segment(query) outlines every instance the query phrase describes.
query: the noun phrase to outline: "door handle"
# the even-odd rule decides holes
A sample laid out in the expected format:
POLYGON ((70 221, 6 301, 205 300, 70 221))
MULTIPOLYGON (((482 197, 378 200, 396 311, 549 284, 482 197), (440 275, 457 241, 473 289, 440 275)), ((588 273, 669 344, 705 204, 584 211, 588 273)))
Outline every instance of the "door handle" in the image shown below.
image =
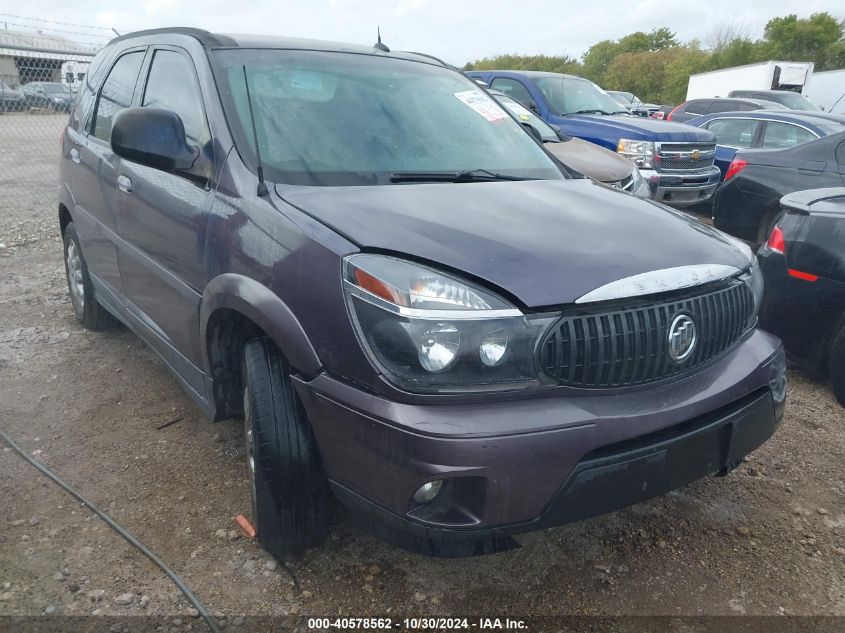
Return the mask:
POLYGON ((130 178, 124 175, 120 175, 117 179, 117 183, 119 190, 125 193, 132 193, 133 189, 133 184, 130 178))
POLYGON ((79 151, 75 148, 71 148, 70 153, 69 152, 70 158, 73 162, 78 164, 80 161, 80 156, 79 151))

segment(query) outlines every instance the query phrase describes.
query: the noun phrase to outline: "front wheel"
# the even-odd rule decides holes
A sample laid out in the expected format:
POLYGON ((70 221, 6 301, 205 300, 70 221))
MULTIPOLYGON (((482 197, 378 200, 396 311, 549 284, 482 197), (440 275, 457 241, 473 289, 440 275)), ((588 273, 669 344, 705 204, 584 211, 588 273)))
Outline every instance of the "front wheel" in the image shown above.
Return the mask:
POLYGON ((297 553, 321 543, 327 537, 329 520, 329 488, 313 433, 303 406, 295 392, 290 378, 291 368, 275 346, 269 340, 261 338, 248 342, 244 348, 243 371, 244 422, 248 472, 252 502, 252 516, 258 539, 263 548, 278 558, 289 553, 297 553))

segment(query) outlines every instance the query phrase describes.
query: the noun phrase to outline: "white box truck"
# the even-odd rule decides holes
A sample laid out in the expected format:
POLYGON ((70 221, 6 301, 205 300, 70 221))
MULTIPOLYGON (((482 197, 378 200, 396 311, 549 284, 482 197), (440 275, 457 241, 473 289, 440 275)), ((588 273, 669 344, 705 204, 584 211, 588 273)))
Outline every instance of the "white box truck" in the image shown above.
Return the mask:
POLYGON ((811 85, 807 91, 806 96, 815 104, 827 112, 839 114, 845 114, 845 69, 814 73, 811 85))
POLYGON ((813 74, 814 63, 810 62, 767 61, 759 63, 729 68, 691 75, 689 81, 686 99, 726 97, 731 90, 790 90, 805 94, 813 74))

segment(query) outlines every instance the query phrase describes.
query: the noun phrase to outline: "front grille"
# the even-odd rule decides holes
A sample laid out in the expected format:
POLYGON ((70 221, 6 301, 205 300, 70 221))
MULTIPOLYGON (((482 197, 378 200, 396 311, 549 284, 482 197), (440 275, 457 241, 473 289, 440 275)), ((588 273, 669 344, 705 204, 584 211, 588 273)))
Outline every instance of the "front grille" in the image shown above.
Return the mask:
POLYGON ((754 311, 753 296, 745 283, 735 280, 727 286, 701 294, 689 294, 661 302, 628 308, 622 307, 584 314, 564 315, 548 333, 539 348, 539 366, 552 378, 561 384, 585 388, 606 388, 639 385, 681 375, 729 350, 747 330, 754 311), (674 318, 680 311, 689 314, 695 323, 698 340, 690 356, 679 364, 670 358, 668 349, 669 329, 674 318))
POLYGON ((705 169, 713 165, 715 156, 715 143, 658 143, 656 150, 656 168, 662 170, 676 170, 691 171, 705 169), (702 156, 699 160, 694 160, 691 154, 695 151, 701 152, 702 156))

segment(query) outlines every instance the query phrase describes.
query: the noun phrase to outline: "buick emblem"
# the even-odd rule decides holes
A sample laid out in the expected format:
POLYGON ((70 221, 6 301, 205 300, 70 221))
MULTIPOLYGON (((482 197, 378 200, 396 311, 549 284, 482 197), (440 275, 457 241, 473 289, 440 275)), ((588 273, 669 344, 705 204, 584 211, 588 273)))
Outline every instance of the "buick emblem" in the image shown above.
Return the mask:
POLYGON ((668 338, 668 352, 671 359, 676 362, 682 362, 688 358, 695 348, 697 340, 696 326, 691 316, 685 313, 680 313, 674 317, 669 329, 668 338))

